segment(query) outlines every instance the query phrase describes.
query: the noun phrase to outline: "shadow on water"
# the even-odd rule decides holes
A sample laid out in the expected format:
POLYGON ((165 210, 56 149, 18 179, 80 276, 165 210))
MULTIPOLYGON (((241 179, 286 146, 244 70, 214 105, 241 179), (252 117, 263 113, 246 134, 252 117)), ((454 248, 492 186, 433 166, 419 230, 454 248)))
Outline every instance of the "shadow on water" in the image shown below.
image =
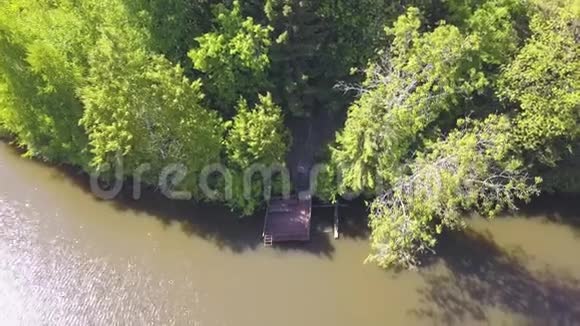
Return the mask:
POLYGON ((575 231, 576 236, 580 237, 580 194, 570 194, 566 195, 543 195, 538 198, 533 200, 530 204, 524 206, 519 212, 524 216, 528 216, 532 218, 539 216, 545 217, 549 221, 555 223, 567 225, 573 228, 575 231))
MULTIPOLYGON (((221 249, 228 249, 236 253, 241 253, 248 250, 255 250, 262 246, 261 234, 263 226, 264 212, 260 211, 253 216, 241 218, 223 205, 170 200, 151 187, 143 186, 141 198, 135 201, 132 196, 131 182, 126 182, 120 194, 112 200, 103 200, 94 195, 91 190, 89 175, 76 167, 68 165, 56 165, 36 160, 29 160, 30 164, 35 164, 52 169, 52 177, 72 184, 80 190, 91 196, 97 201, 109 203, 116 209, 120 211, 129 211, 138 215, 150 216, 156 218, 166 226, 179 223, 181 228, 187 235, 201 238, 211 242, 221 249)), ((332 240, 332 234, 324 231, 325 226, 332 225, 333 209, 315 209, 313 211, 313 221, 311 237, 311 241, 304 243, 290 243, 275 245, 272 249, 283 252, 299 251, 331 259, 335 250, 332 240)), ((366 213, 363 202, 353 201, 349 206, 340 209, 341 223, 341 238, 360 240, 366 240, 368 236, 366 213)), ((5 147, 8 152, 16 157, 22 155, 25 151, 10 145, 5 147)))
POLYGON ((443 239, 438 247, 439 258, 448 269, 448 273, 427 272, 424 276, 428 286, 418 291, 422 298, 420 308, 410 312, 421 319, 427 319, 436 324, 462 324, 467 320, 475 320, 489 323, 489 317, 486 313, 491 307, 512 314, 520 314, 532 324, 545 325, 578 325, 580 321, 580 275, 574 276, 555 271, 546 266, 542 271, 532 273, 524 266, 529 259, 521 248, 501 249, 489 233, 470 232, 451 234, 443 239))
MULTIPOLYGON (((179 200, 170 200, 151 187, 143 187, 141 197, 137 200, 133 199, 130 182, 127 182, 120 194, 112 200, 106 201, 95 197, 98 201, 109 202, 116 209, 120 211, 128 211, 140 215, 144 215, 156 218, 166 226, 178 223, 185 234, 198 237, 211 242, 221 249, 228 249, 235 253, 242 253, 248 250, 255 250, 263 245, 261 237, 265 212, 262 210, 251 216, 245 217, 240 217, 223 205, 179 200)), ((292 243, 275 245, 273 249, 284 252, 297 251, 313 254, 321 257, 332 258, 334 248, 329 237, 324 234, 317 234, 313 231, 312 240, 306 243, 292 243)), ((84 173, 80 174, 75 168, 61 167, 57 173, 58 175, 65 174, 68 180, 92 195, 88 178, 84 173)))
POLYGON ((340 221, 340 236, 343 238, 358 240, 368 241, 370 234, 370 230, 368 226, 368 210, 363 199, 359 200, 355 200, 348 203, 346 207, 341 207, 339 211, 340 221))
MULTIPOLYGON (((311 240, 303 243, 299 242, 277 244, 274 248, 281 251, 304 251, 314 253, 331 259, 335 249, 332 243, 333 231, 333 224, 334 208, 320 208, 314 207, 312 211, 311 240)), ((356 240, 367 241, 369 234, 367 219, 367 212, 362 202, 350 202, 347 207, 341 207, 339 211, 340 221, 340 239, 356 240)), ((264 219, 258 218, 261 223, 264 219)))
MULTIPOLYGON (((168 199, 158 192, 152 189, 144 190, 142 196, 139 200, 135 200, 131 197, 132 191, 128 188, 112 201, 115 208, 122 211, 129 210, 135 213, 148 215, 157 218, 166 226, 176 222, 180 224, 182 229, 187 235, 198 237, 213 242, 219 249, 228 249, 236 253, 241 253, 247 250, 254 250, 263 246, 261 236, 265 213, 263 209, 252 216, 242 218, 223 206, 218 204, 196 203, 192 201, 178 201, 168 199)), ((304 252, 332 260, 335 249, 332 240, 332 234, 324 231, 326 225, 332 226, 332 210, 320 210, 315 207, 311 230, 311 240, 307 242, 292 242, 276 244, 271 249, 281 252, 304 252)), ((341 208, 341 238, 348 239, 364 240, 368 239, 368 232, 365 208, 358 203, 353 203, 353 205, 345 208, 341 208)), ((89 191, 87 178, 73 178, 83 183, 82 187, 89 191)))

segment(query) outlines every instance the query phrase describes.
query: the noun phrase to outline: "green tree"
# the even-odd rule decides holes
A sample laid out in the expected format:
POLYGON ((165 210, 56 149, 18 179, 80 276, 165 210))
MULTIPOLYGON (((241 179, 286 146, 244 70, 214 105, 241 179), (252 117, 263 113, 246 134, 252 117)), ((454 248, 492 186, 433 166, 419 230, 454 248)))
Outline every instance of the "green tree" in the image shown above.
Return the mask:
POLYGON ((393 184, 393 188, 377 197, 370 206, 371 246, 371 253, 367 259, 383 267, 401 266, 406 267, 416 267, 419 263, 420 255, 427 251, 432 251, 437 241, 437 235, 447 229, 455 230, 465 228, 465 223, 462 217, 466 210, 475 209, 484 215, 492 217, 504 208, 515 208, 516 200, 528 200, 534 195, 538 193, 537 184, 540 180, 531 181, 518 156, 513 156, 513 145, 511 131, 513 127, 507 117, 491 116, 484 121, 468 121, 463 127, 450 133, 448 137, 437 141, 429 145, 424 152, 418 154, 415 160, 410 166, 410 173, 399 178, 393 184))
POLYGON ((121 155, 126 173, 133 173, 135 168, 144 163, 151 164, 153 173, 148 174, 152 179, 145 179, 146 182, 155 183, 162 168, 171 163, 180 163, 186 166, 190 175, 183 185, 188 190, 197 190, 197 183, 195 178, 205 165, 219 161, 223 128, 221 121, 215 112, 207 110, 203 105, 203 95, 200 81, 191 82, 183 74, 183 68, 173 65, 160 55, 153 55, 139 47, 142 39, 138 32, 108 30, 97 43, 90 57, 91 67, 87 84, 80 92, 85 109, 81 124, 86 128, 90 142, 93 168, 99 169, 114 161, 117 155, 121 155))
POLYGON ((79 8, 74 7, 71 1, 62 0, 51 3, 43 1, 26 1, 13 0, 0 4, 0 78, 3 82, 2 97, 4 128, 16 136, 18 143, 27 149, 28 155, 37 156, 49 160, 84 165, 88 160, 86 150, 86 137, 82 129, 78 125, 78 120, 82 114, 82 106, 75 94, 76 87, 82 82, 82 76, 86 69, 86 61, 85 50, 91 42, 92 33, 88 32, 88 27, 79 8))
POLYGON ((187 53, 193 46, 195 41, 192 35, 200 35, 209 28, 211 23, 206 17, 210 14, 209 5, 204 1, 176 0, 123 0, 128 10, 128 14, 135 24, 146 30, 149 37, 149 46, 152 50, 163 54, 173 62, 178 62, 183 65, 190 64, 186 62, 187 53))
POLYGON ((403 160, 409 157, 415 143, 420 140, 426 129, 444 113, 454 109, 462 98, 484 88, 488 82, 483 73, 470 64, 478 48, 477 38, 463 35, 455 26, 441 25, 431 32, 420 33, 419 11, 415 8, 410 8, 405 15, 401 16, 388 32, 394 39, 388 52, 383 54, 381 61, 371 64, 367 69, 365 82, 359 86, 341 85, 345 91, 357 91, 361 96, 349 109, 348 116, 344 130, 337 134, 336 145, 333 150, 332 161, 343 174, 343 190, 353 190, 357 191, 372 190, 383 181, 388 182, 400 174, 403 160))
POLYGON ((250 109, 246 100, 242 99, 238 102, 237 112, 231 124, 226 142, 226 147, 229 161, 241 168, 247 167, 255 162, 259 162, 267 164, 278 163, 284 162, 285 156, 288 148, 289 134, 283 123, 283 118, 281 108, 274 103, 271 94, 269 93, 265 95, 259 95, 259 100, 254 109, 250 109))
POLYGON ((266 71, 269 67, 270 61, 268 54, 270 43, 270 27, 265 27, 254 22, 253 17, 243 17, 240 6, 239 1, 234 1, 232 9, 228 9, 223 4, 219 4, 214 7, 215 25, 215 31, 204 34, 196 39, 198 46, 190 50, 189 55, 193 63, 194 68, 204 73, 205 83, 211 102, 225 112, 229 112, 234 105, 239 96, 248 97, 253 96, 267 85, 266 78, 266 71))
POLYGON ((485 2, 474 11, 464 22, 464 29, 477 38, 479 44, 478 55, 478 59, 481 63, 483 69, 490 70, 496 74, 496 69, 501 65, 508 63, 516 53, 520 44, 520 36, 517 30, 521 28, 521 17, 525 17, 524 3, 519 0, 494 0, 485 2))
POLYGON ((8 136, 10 132, 8 128, 9 123, 10 119, 10 104, 8 98, 9 95, 7 89, 6 84, 0 81, 0 138, 8 136))
MULTIPOLYGON (((249 108, 246 100, 242 99, 238 102, 237 113, 233 120, 228 124, 229 128, 225 142, 228 162, 235 172, 234 182, 235 186, 234 197, 231 204, 234 208, 242 209, 244 214, 249 215, 263 202, 263 187, 269 187, 253 177, 251 184, 251 197, 245 199, 243 173, 254 164, 261 164, 268 169, 274 166, 284 166, 285 157, 290 143, 290 135, 283 123, 283 115, 280 107, 273 102, 272 97, 269 93, 265 95, 259 95, 259 100, 253 109, 249 108)), ((272 186, 275 191, 280 189, 282 180, 279 179, 283 176, 277 176, 272 186)))
POLYGON ((549 193, 566 194, 576 194, 580 193, 580 142, 576 142, 570 145, 570 151, 564 152, 562 154, 562 159, 558 161, 556 166, 543 165, 536 167, 535 171, 543 178, 542 186, 542 190, 549 193))
MULTIPOLYGON (((350 108, 344 130, 337 134, 336 144, 333 148, 331 161, 337 172, 343 174, 337 193, 349 191, 378 191, 378 196, 372 201, 370 219, 372 252, 368 259, 384 267, 399 265, 408 267, 416 265, 419 254, 432 249, 440 232, 445 229, 456 229, 464 226, 461 216, 465 210, 475 209, 491 217, 503 208, 513 208, 516 200, 527 200, 538 192, 536 184, 528 177, 527 166, 512 132, 515 124, 508 116, 491 115, 483 121, 474 120, 466 124, 456 119, 480 108, 470 103, 472 97, 486 97, 493 102, 492 91, 501 65, 508 63, 517 51, 519 39, 513 18, 521 9, 517 3, 508 1, 491 1, 473 9, 460 27, 440 24, 431 31, 421 32, 420 12, 412 7, 386 32, 393 37, 391 45, 378 62, 373 63, 366 69, 366 79, 362 85, 340 84, 343 91, 355 91, 360 96, 350 108), (449 134, 443 138, 435 138, 440 133, 449 134), (387 191, 377 188, 385 185, 389 186, 387 191)), ((486 117, 487 109, 475 115, 486 117)))
POLYGON ((272 72, 269 77, 275 84, 275 97, 280 100, 283 107, 298 116, 308 116, 314 112, 324 110, 343 111, 352 99, 348 96, 343 96, 333 88, 338 80, 358 80, 361 74, 352 74, 352 68, 357 68, 367 64, 368 60, 375 59, 377 52, 387 38, 384 32, 384 26, 390 23, 409 6, 417 6, 431 12, 438 7, 428 0, 393 1, 383 0, 329 0, 311 1, 289 0, 267 0, 264 5, 267 21, 273 28, 276 41, 272 46, 272 72))
MULTIPOLYGON (((332 83, 332 80, 322 80, 320 74, 330 62, 322 62, 320 58, 323 40, 328 36, 330 30, 328 24, 315 14, 321 2, 290 0, 291 1, 267 0, 265 6, 265 11, 269 23, 273 28, 276 42, 272 45, 272 72, 270 78, 275 80, 276 92, 276 97, 280 99, 284 108, 295 115, 304 115, 308 113, 308 108, 315 105, 317 97, 326 95, 320 83, 332 83)), ((330 89, 332 85, 327 85, 325 89, 330 89)))
POLYGON ((518 105, 517 110, 515 139, 523 150, 533 153, 541 162, 554 165, 564 150, 580 136, 580 55, 578 41, 579 34, 577 25, 578 17, 570 6, 565 7, 542 9, 532 16, 530 27, 532 35, 511 63, 505 67, 500 79, 498 92, 501 97, 518 105))

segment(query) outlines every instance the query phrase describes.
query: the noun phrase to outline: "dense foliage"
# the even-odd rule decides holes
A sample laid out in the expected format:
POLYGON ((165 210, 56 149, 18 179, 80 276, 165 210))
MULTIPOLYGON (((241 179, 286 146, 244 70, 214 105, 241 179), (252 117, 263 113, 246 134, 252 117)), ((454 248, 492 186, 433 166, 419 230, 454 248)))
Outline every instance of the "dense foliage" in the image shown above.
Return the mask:
POLYGON ((287 190, 285 163, 293 146, 303 146, 289 136, 303 131, 297 123, 323 114, 337 116, 345 125, 316 126, 338 132, 327 148, 314 148, 323 164, 315 195, 328 200, 361 192, 370 202, 371 260, 382 266, 417 266, 421 253, 432 250, 441 231, 463 229, 465 213, 473 210, 490 217, 505 209, 514 209, 517 202, 531 200, 539 191, 572 192, 580 190, 579 164, 580 110, 580 60, 579 56, 580 10, 573 0, 447 0, 319 0, 190 1, 186 0, 7 0, 0 3, 0 137, 10 137, 30 155, 50 162, 72 164, 88 172, 105 172, 120 161, 124 168, 123 179, 133 177, 133 172, 146 163, 143 181, 154 186, 167 165, 178 164, 188 170, 179 187, 192 193, 195 200, 220 200, 247 216, 259 209, 271 191, 281 194, 287 190), (201 192, 198 178, 209 172, 208 184, 216 193, 201 192))
POLYGON ((242 17, 239 1, 235 1, 230 11, 223 4, 219 4, 214 7, 214 13, 216 24, 216 30, 195 38, 199 46, 189 52, 194 68, 204 73, 208 92, 212 99, 219 108, 226 111, 235 105, 238 95, 253 95, 266 84, 265 72, 270 62, 268 51, 270 44, 270 27, 265 27, 254 23, 253 17, 242 17))
POLYGON ((506 207, 513 209, 515 200, 528 200, 539 191, 536 186, 540 179, 531 181, 517 156, 512 155, 513 146, 510 141, 512 126, 507 117, 491 115, 483 121, 471 122, 450 133, 445 139, 440 139, 428 145, 423 153, 418 153, 414 162, 409 165, 410 173, 397 178, 392 188, 378 196, 371 204, 370 223, 373 231, 372 238, 372 252, 368 259, 386 267, 396 264, 415 267, 418 254, 432 249, 436 242, 436 235, 441 233, 444 229, 456 229, 466 226, 462 217, 466 209, 474 209, 487 216, 493 216, 506 207))
MULTIPOLYGON (((250 109, 246 100, 240 99, 237 108, 237 112, 231 123, 227 124, 229 128, 225 143, 229 165, 232 169, 235 190, 232 193, 231 203, 234 208, 241 208, 245 214, 251 214, 264 199, 264 186, 268 189, 274 186, 268 179, 256 179, 253 174, 268 169, 274 170, 281 168, 290 142, 289 133, 283 123, 282 109, 274 103, 271 94, 259 95, 259 101, 254 108, 250 109), (245 194, 243 187, 245 177, 251 186, 250 191, 245 194)), ((271 193, 267 190, 266 197, 271 193)), ((278 192, 283 189, 273 189, 278 192)), ((283 180, 278 179, 279 183, 283 180)))
POLYGON ((441 23, 431 31, 421 32, 419 14, 416 8, 411 8, 387 31, 394 36, 387 51, 367 68, 365 81, 360 85, 340 85, 345 91, 358 91, 359 97, 350 108, 344 130, 338 134, 332 154, 332 162, 343 175, 338 191, 375 191, 370 208, 371 243, 372 251, 368 259, 385 267, 396 265, 412 267, 418 264, 419 254, 434 247, 439 232, 465 227, 462 217, 466 211, 474 210, 491 217, 504 208, 514 209, 516 202, 529 200, 538 193, 542 172, 550 179, 548 183, 550 190, 575 188, 544 165, 557 166, 564 155, 570 159, 578 156, 568 155, 577 148, 580 117, 578 81, 578 16, 572 12, 573 6, 531 7, 528 11, 529 25, 523 27, 515 16, 522 13, 521 5, 512 1, 489 1, 472 11, 458 27, 441 23), (467 124, 460 118, 473 115, 467 124), (519 31, 528 29, 529 37, 519 31))

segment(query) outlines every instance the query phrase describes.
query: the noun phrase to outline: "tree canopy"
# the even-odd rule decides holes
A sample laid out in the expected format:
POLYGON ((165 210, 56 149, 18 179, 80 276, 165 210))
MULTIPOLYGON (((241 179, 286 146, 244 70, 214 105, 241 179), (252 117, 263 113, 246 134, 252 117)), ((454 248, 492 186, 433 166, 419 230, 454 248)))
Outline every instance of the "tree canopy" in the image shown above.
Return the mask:
POLYGON ((124 167, 123 181, 132 178, 134 171, 146 164, 142 182, 158 187, 158 177, 172 164, 186 168, 187 174, 176 187, 191 192, 194 200, 219 201, 246 216, 259 211, 271 193, 286 193, 288 174, 285 169, 296 170, 295 161, 324 164, 314 194, 324 201, 359 193, 368 201, 371 251, 368 260, 384 267, 418 265, 422 254, 434 249, 440 232, 465 228, 465 216, 471 211, 492 217, 503 209, 515 209, 518 202, 530 200, 541 191, 577 192, 580 187, 578 172, 580 128, 579 58, 580 16, 576 1, 496 0, 443 1, 331 0, 310 1, 288 0, 219 1, 155 0, 7 0, 0 3, 0 137, 12 139, 29 156, 56 163, 73 165, 86 172, 104 172, 121 159, 124 167), (201 189, 200 176, 206 175, 209 188, 226 190, 209 194, 201 189), (324 141, 313 142, 309 134, 332 135, 324 141))
POLYGON ((268 52, 271 43, 270 38, 271 28, 255 23, 253 17, 243 17, 239 1, 234 1, 232 10, 228 9, 225 5, 219 4, 214 7, 216 30, 195 38, 199 46, 190 50, 189 55, 193 63, 194 68, 204 73, 207 81, 208 92, 215 100, 215 104, 224 110, 231 108, 239 96, 245 96, 252 95, 262 89, 266 83, 265 72, 270 63, 268 52))

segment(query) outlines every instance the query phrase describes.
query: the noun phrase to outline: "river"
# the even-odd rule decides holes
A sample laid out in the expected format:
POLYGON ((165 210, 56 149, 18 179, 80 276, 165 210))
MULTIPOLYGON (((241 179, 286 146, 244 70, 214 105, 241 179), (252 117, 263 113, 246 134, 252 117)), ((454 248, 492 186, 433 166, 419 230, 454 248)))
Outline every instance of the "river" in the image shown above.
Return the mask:
MULTIPOLYGON (((347 224, 343 238, 332 240, 328 234, 315 231, 312 242, 306 245, 263 247, 259 238, 261 223, 259 218, 239 220, 223 209, 212 207, 200 208, 188 203, 163 201, 153 195, 138 202, 97 200, 74 173, 21 158, 13 148, 0 142, 0 314, 3 325, 143 325, 152 324, 209 326, 228 325, 242 326, 329 325, 335 326, 392 325, 540 324, 567 325, 580 324, 580 231, 578 198, 539 200, 535 207, 526 208, 518 215, 489 222, 475 217, 467 233, 446 235, 438 249, 438 256, 429 259, 420 271, 384 271, 372 265, 362 264, 369 248, 365 235, 347 224)), ((356 209, 342 211, 345 220, 361 220, 356 209)))

